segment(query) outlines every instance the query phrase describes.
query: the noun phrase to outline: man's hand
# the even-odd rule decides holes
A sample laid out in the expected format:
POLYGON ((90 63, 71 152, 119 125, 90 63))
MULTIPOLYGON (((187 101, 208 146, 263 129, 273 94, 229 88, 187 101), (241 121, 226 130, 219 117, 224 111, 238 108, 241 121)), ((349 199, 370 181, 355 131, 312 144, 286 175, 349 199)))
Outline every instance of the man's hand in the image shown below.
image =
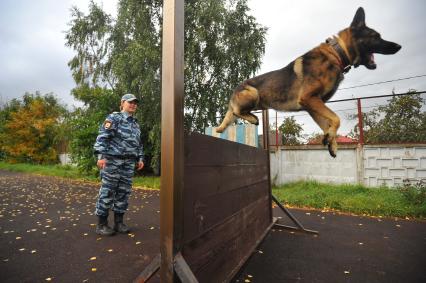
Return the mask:
POLYGON ((145 164, 141 161, 140 160, 137 164, 137 168, 136 168, 138 171, 142 169, 143 169, 144 165, 145 164))
POLYGON ((105 159, 101 159, 97 161, 97 167, 102 170, 103 169, 106 167, 107 160, 105 159))

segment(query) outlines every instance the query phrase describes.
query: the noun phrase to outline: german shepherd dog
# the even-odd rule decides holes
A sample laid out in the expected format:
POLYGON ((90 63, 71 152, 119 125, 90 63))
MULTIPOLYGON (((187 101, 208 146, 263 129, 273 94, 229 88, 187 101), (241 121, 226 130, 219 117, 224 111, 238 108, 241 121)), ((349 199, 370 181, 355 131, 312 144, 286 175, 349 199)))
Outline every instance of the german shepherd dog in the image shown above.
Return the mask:
POLYGON ((336 136, 340 123, 339 117, 324 104, 333 96, 342 80, 344 75, 352 66, 357 67, 362 64, 367 68, 372 70, 376 68, 373 53, 386 54, 394 54, 400 50, 401 46, 393 42, 383 40, 378 32, 366 26, 364 9, 359 7, 350 26, 303 55, 281 69, 266 73, 246 80, 235 89, 230 99, 228 110, 224 119, 216 131, 222 133, 237 117, 244 119, 253 124, 259 125, 258 118, 250 111, 255 110, 265 110, 270 108, 280 111, 295 111, 306 110, 324 132, 323 144, 328 146, 329 153, 332 157, 336 157, 337 147, 336 136))

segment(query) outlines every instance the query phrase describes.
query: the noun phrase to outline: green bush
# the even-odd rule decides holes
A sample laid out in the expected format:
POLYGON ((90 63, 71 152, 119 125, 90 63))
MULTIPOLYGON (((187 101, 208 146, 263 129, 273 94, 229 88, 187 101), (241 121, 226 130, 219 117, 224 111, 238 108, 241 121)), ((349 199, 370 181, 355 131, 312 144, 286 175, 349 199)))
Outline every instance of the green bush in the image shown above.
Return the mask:
POLYGON ((404 180, 404 182, 402 186, 398 187, 398 189, 404 197, 408 203, 413 204, 419 205, 426 204, 426 182, 422 180, 414 184, 410 183, 408 180, 404 180))

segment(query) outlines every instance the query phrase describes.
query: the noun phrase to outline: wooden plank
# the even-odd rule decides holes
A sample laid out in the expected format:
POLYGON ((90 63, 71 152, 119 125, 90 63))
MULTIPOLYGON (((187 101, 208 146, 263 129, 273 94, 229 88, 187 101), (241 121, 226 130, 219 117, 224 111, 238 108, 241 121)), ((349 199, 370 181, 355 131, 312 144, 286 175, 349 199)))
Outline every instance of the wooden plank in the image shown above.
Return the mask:
POLYGON ((190 268, 200 282, 228 282, 235 274, 267 232, 272 223, 270 195, 268 156, 267 151, 249 146, 212 137, 196 134, 192 134, 185 139, 184 195, 183 200, 184 205, 183 242, 182 253, 190 268))
POLYGON ((188 242, 204 232, 261 197, 270 193, 267 158, 267 152, 261 149, 197 134, 186 136, 184 180, 185 187, 184 206, 184 242, 188 242), (218 147, 222 148, 220 152, 214 149, 218 147), (248 155, 249 160, 243 161, 248 155))
POLYGON ((190 166, 193 165, 205 165, 218 166, 242 164, 247 164, 256 165, 259 158, 262 159, 265 153, 264 149, 254 148, 254 147, 204 135, 193 133, 185 138, 185 149, 186 165, 190 166))
POLYGON ((251 254, 261 238, 262 239, 271 223, 269 220, 269 208, 272 206, 268 202, 268 197, 265 196, 243 209, 227 220, 188 244, 184 245, 183 254, 188 264, 193 272, 196 276, 199 282, 228 282, 236 273, 243 263, 251 254))
POLYGON ((192 240, 203 233, 236 213, 240 210, 254 202, 268 193, 267 191, 268 183, 264 181, 257 184, 242 188, 223 194, 218 194, 202 198, 194 199, 189 195, 185 200, 185 206, 186 208, 184 214, 185 219, 184 226, 184 241, 187 242, 192 240))
POLYGON ((191 191, 190 194, 196 194, 203 196, 232 190, 247 186, 269 178, 268 173, 267 152, 264 150, 203 135, 194 134, 186 138, 185 147, 185 191, 189 187, 191 191), (199 190, 200 186, 203 190, 199 190))
POLYGON ((199 282, 188 265, 180 252, 175 256, 175 270, 180 280, 180 282, 189 283, 197 283, 199 282))
POLYGON ((159 253, 143 271, 134 281, 134 283, 143 283, 148 282, 148 281, 160 268, 161 259, 161 255, 159 253))
POLYGON ((185 166, 185 172, 189 172, 184 176, 185 187, 189 189, 195 198, 234 191, 243 187, 247 187, 253 184, 268 180, 267 170, 266 165, 259 164, 258 166, 254 165, 246 166, 239 165, 227 167, 211 167, 207 166, 205 167, 201 166, 199 167, 185 166))
POLYGON ((183 210, 182 206, 183 192, 184 148, 183 119, 184 85, 184 0, 165 0, 163 7, 163 34, 162 57, 162 77, 161 146, 161 165, 160 216, 160 235, 161 269, 160 274, 161 282, 170 283, 176 280, 174 269, 174 256, 180 249, 183 233, 182 229, 174 229, 183 223, 183 210))

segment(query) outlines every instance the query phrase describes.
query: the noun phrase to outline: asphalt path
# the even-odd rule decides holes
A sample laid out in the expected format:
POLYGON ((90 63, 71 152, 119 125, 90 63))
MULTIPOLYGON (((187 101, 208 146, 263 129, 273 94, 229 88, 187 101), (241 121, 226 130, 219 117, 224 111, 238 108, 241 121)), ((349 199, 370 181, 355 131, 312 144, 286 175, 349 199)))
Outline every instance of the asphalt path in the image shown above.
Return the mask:
MULTIPOLYGON (((330 283, 337 282, 372 283, 376 282, 385 283, 417 283, 426 282, 426 222, 401 219, 382 218, 362 216, 353 216, 315 210, 291 210, 292 214, 308 229, 319 231, 319 235, 305 234, 273 229, 261 244, 241 271, 236 282, 283 282, 330 283)), ((292 224, 282 213, 274 209, 275 215, 281 217, 280 221, 285 224, 292 224)))
MULTIPOLYGON (((0 170, 0 282, 132 282, 159 252, 159 191, 135 189, 130 198, 129 212, 125 214, 125 221, 132 229, 131 234, 102 237, 95 234, 96 219, 94 209, 99 184, 81 182, 58 178, 10 172, 0 170)), ((324 211, 291 209, 293 213, 306 228, 320 231, 319 236, 272 229, 236 277, 234 282, 392 282, 426 282, 426 223, 422 221, 342 215, 324 211)), ((274 213, 282 223, 291 223, 278 209, 274 207, 274 213)), ((159 282, 158 275, 149 282, 159 282)))
POLYGON ((131 282, 153 258, 159 249, 159 191, 134 190, 131 196, 129 212, 125 214, 125 222, 133 228, 129 235, 122 234, 111 237, 102 237, 94 233, 97 221, 94 211, 99 185, 74 181, 58 178, 0 171, 0 282, 131 282))

